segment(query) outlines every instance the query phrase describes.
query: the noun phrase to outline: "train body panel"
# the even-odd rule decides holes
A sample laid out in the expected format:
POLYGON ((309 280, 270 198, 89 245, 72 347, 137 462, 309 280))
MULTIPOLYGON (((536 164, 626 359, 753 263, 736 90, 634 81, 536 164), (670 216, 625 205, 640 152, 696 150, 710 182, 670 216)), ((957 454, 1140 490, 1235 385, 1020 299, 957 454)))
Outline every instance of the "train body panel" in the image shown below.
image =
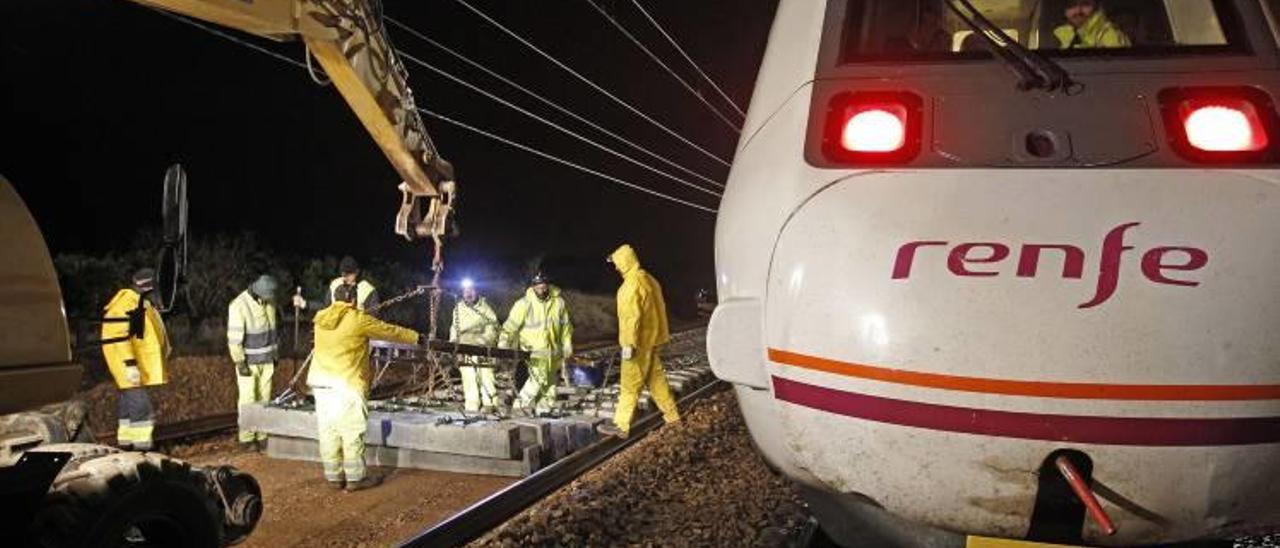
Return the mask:
MULTIPOLYGON (((835 536, 843 542, 949 546, 972 534, 1025 538, 1032 535, 1051 456, 1067 450, 1091 464, 1091 483, 1119 530, 1111 537, 1084 519, 1081 540, 1110 546, 1228 536, 1280 526, 1280 505, 1268 476, 1280 466, 1280 287, 1274 275, 1280 263, 1280 173, 1273 162, 1196 166, 1173 147, 1163 92, 1171 88, 1214 87, 1272 94, 1280 90, 1273 36, 1256 32, 1229 38, 1252 48, 1250 56, 1223 56, 1208 70, 1190 69, 1176 57, 1068 58, 1063 63, 1087 92, 1076 97, 1013 90, 1007 68, 997 61, 829 66, 831 19, 846 20, 845 7, 872 2, 782 0, 717 221, 716 254, 719 301, 708 332, 708 353, 717 376, 733 382, 755 444, 768 462, 818 496, 818 516, 828 530, 881 526, 897 528, 884 536, 835 536), (857 166, 831 158, 823 120, 844 93, 903 91, 920 99, 919 157, 897 164, 857 166), (1021 133, 1038 127, 1068 146, 1042 158, 1019 153, 1021 133)), ((1262 18, 1261 6, 1244 0, 1214 3, 1226 28, 1232 15, 1262 18)), ((1192 8, 1165 3, 1172 21, 1192 8)))

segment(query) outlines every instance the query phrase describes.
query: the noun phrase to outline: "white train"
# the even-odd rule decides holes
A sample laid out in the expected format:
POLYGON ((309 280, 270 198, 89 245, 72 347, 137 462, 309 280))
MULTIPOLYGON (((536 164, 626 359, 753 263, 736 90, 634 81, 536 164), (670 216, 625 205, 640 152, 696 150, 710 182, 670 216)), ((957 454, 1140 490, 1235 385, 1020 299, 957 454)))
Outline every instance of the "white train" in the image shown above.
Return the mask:
POLYGON ((708 345, 716 375, 733 383, 752 435, 766 461, 802 486, 826 532, 844 545, 959 546, 989 537, 1047 542, 1131 545, 1227 538, 1280 526, 1280 138, 1274 98, 1280 91, 1276 1, 1248 0, 953 0, 781 0, 718 219, 716 245, 719 305, 712 316, 708 345), (1064 471, 1081 477, 1074 489, 1064 471))

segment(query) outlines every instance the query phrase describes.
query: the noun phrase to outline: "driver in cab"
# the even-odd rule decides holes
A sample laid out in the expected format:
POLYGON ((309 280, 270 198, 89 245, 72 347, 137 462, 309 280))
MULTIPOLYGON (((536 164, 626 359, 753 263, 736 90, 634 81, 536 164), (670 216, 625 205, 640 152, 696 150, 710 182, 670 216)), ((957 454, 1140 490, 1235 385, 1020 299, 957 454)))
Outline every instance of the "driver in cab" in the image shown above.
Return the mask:
POLYGON ((1108 18, 1099 0, 1067 0, 1064 12, 1067 23, 1056 28, 1053 33, 1058 40, 1061 49, 1122 48, 1131 46, 1130 38, 1115 24, 1108 18))

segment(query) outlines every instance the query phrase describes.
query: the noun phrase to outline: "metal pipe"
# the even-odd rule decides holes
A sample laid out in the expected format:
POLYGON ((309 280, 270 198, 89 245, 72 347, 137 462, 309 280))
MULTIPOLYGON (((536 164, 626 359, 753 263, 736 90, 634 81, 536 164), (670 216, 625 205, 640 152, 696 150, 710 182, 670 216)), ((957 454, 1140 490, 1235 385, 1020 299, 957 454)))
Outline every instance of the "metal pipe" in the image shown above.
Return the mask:
POLYGON ((1074 465, 1066 455, 1060 455, 1054 461, 1056 466, 1076 495, 1084 505, 1089 515, 1101 529, 1105 535, 1110 536, 1116 534, 1116 529, 1112 521, 1102 508, 1099 502, 1074 465))

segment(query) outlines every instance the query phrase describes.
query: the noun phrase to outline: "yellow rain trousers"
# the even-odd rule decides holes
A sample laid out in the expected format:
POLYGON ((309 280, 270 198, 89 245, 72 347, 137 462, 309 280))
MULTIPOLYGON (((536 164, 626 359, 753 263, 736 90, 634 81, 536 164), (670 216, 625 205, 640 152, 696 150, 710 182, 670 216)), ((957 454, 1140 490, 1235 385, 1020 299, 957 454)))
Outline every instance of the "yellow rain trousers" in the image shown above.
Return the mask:
MULTIPOLYGON (((237 406, 241 407, 249 404, 266 402, 270 399, 272 388, 272 379, 274 371, 274 363, 248 365, 251 374, 247 376, 235 375, 238 389, 237 406)), ((242 429, 238 433, 239 442, 263 441, 268 437, 265 433, 242 429)))
POLYGON ((634 348, 632 359, 622 361, 619 399, 615 410, 614 423, 622 432, 629 432, 631 421, 640 392, 647 387, 655 404, 662 411, 665 422, 670 423, 680 420, 675 400, 671 392, 659 355, 659 347, 669 341, 669 326, 661 287, 657 281, 642 268, 635 252, 629 245, 623 244, 609 256, 624 280, 617 292, 617 310, 619 326, 619 346, 634 348))
POLYGON ((365 403, 370 387, 369 343, 370 339, 412 344, 417 342, 419 336, 415 331, 383 322, 345 302, 335 302, 315 315, 315 348, 307 380, 315 395, 319 448, 326 480, 356 482, 365 477, 363 436, 367 427, 367 409, 365 403))
MULTIPOLYGON (((496 314, 484 298, 480 296, 473 305, 460 300, 454 308, 449 341, 491 347, 498 343, 498 324, 496 314)), ((477 364, 459 366, 464 392, 465 409, 469 411, 479 410, 481 406, 490 407, 494 406, 497 393, 493 364, 478 356, 467 356, 462 359, 462 364, 477 364)))
POLYGON ((121 289, 105 308, 101 336, 104 341, 129 336, 130 317, 134 322, 141 321, 142 338, 131 337, 126 340, 103 345, 102 349, 109 370, 119 389, 117 443, 121 448, 151 449, 155 418, 147 387, 160 385, 166 382, 165 363, 171 350, 160 312, 138 292, 132 289, 121 289), (128 377, 126 366, 128 361, 135 362, 139 377, 136 382, 128 377))
MULTIPOLYGON (((227 334, 229 353, 234 363, 247 363, 251 375, 243 376, 233 369, 232 373, 236 376, 238 391, 238 407, 270 400, 274 363, 277 357, 277 314, 275 306, 268 302, 259 301, 247 289, 234 299, 228 307, 227 334)), ((266 434, 242 429, 238 437, 241 442, 261 441, 266 439, 266 434)))
POLYGON ((527 289, 525 296, 514 304, 503 327, 499 347, 504 348, 518 348, 532 353, 528 363, 529 377, 519 392, 517 404, 524 408, 549 409, 555 395, 554 389, 559 370, 566 356, 572 355, 573 350, 572 339, 573 327, 564 301, 558 287, 551 286, 546 300, 539 299, 532 288, 527 289))

